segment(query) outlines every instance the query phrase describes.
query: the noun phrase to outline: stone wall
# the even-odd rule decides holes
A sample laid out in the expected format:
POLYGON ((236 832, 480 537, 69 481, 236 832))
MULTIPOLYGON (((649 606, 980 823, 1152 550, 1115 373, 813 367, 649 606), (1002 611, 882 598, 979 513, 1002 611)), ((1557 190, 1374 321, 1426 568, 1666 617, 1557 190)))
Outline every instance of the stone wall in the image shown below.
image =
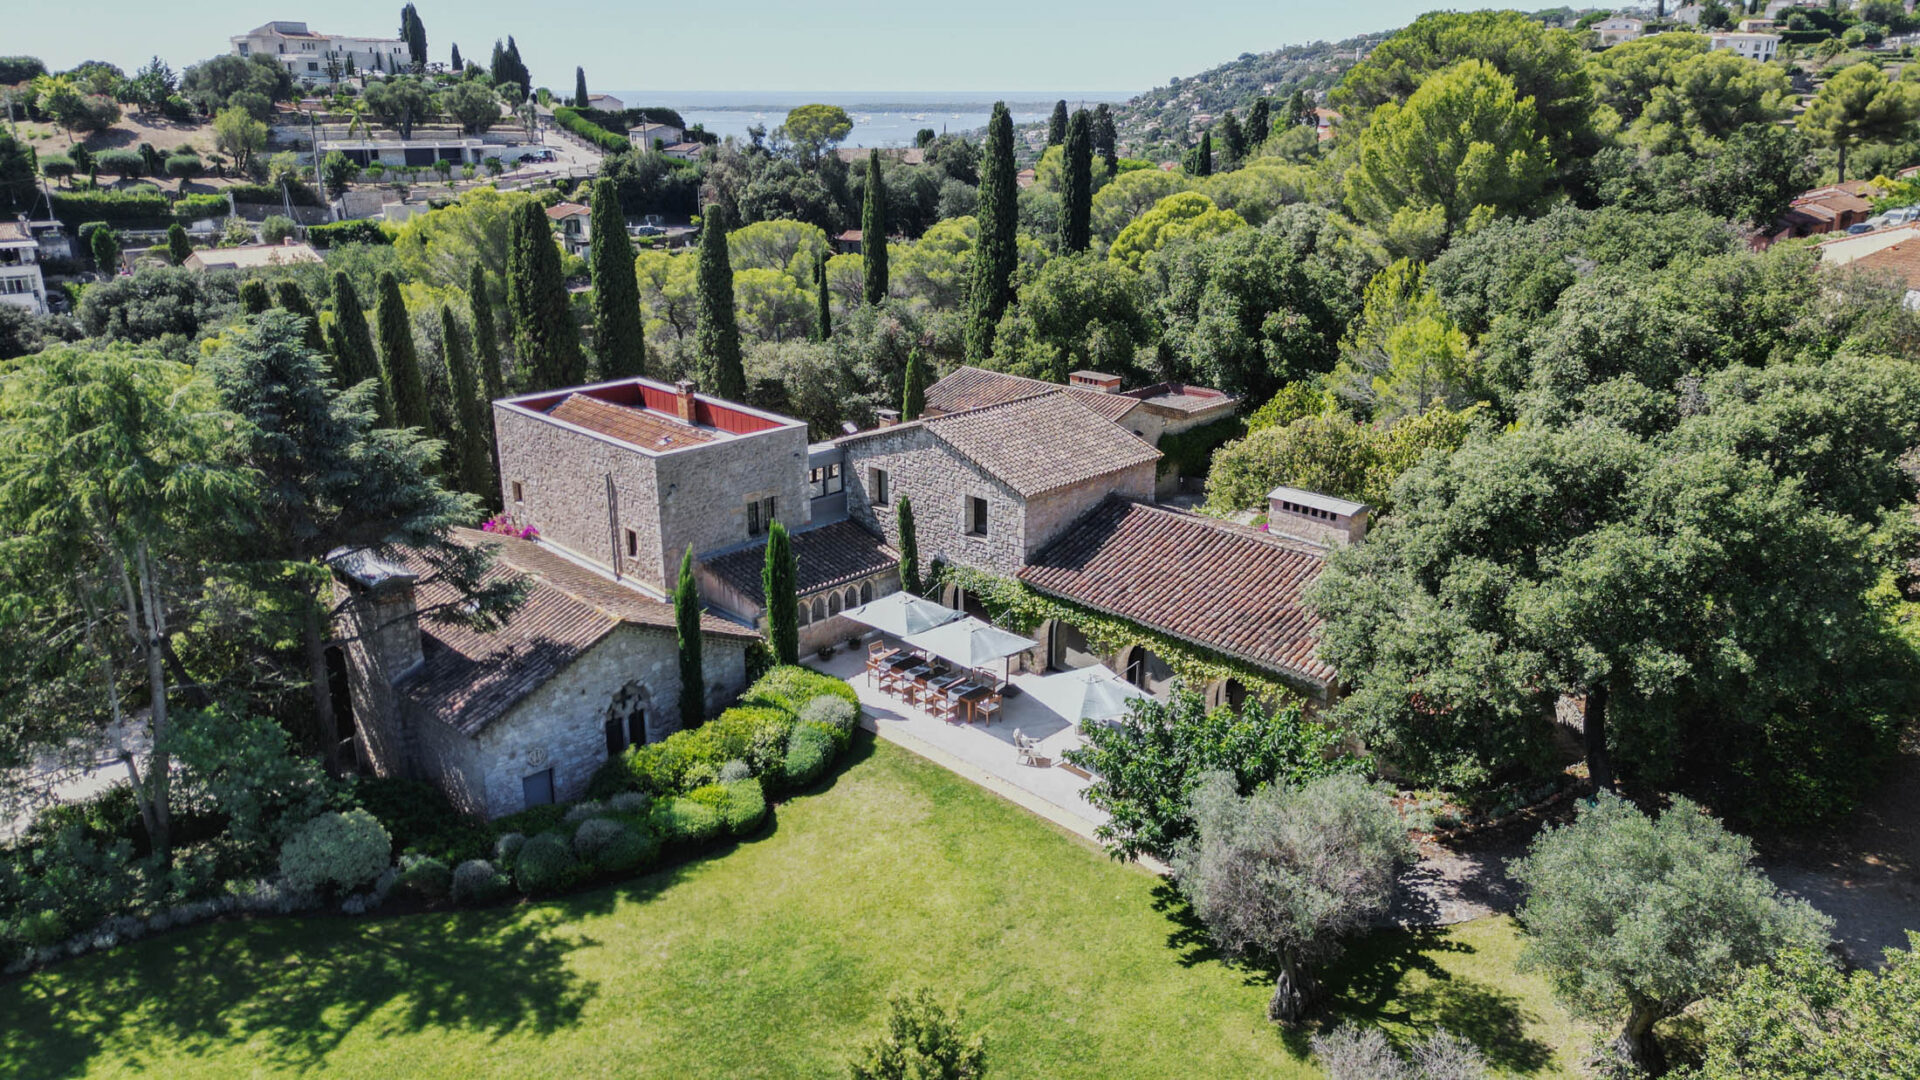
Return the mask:
POLYGON ((826 605, 829 593, 840 595, 842 611, 847 607, 846 596, 850 591, 858 602, 863 603, 861 588, 869 587, 871 599, 876 599, 899 591, 902 587, 897 566, 879 574, 839 586, 831 590, 810 595, 801 599, 806 619, 798 628, 799 655, 804 658, 815 653, 824 646, 843 647, 847 640, 867 633, 872 628, 839 615, 828 615, 817 620, 812 617, 812 604, 817 599, 826 605))
POLYGON ((666 574, 677 573, 677 559, 669 570, 662 560, 657 507, 655 459, 637 451, 495 404, 494 415, 502 485, 502 504, 518 523, 536 527, 544 541, 664 592, 672 587, 666 574), (617 553, 610 531, 606 476, 613 473, 620 530, 633 529, 639 537, 637 558, 625 557, 623 531, 617 553), (521 483, 524 502, 513 501, 513 484, 521 483))
POLYGON ((748 503, 768 497, 775 498, 775 517, 793 531, 811 521, 811 502, 807 485, 808 453, 805 427, 772 430, 663 454, 656 459, 658 524, 662 562, 676 578, 680 561, 689 545, 697 555, 749 540, 748 503))
POLYGON ((361 762, 378 776, 406 776, 412 753, 401 700, 392 683, 420 664, 418 621, 406 617, 413 609, 411 588, 394 588, 382 599, 338 580, 334 584, 335 602, 341 606, 336 625, 347 669, 349 690, 361 762))
POLYGON ((843 444, 846 451, 845 489, 849 516, 884 537, 889 545, 898 546, 897 503, 902 496, 912 501, 919 558, 923 571, 936 559, 1011 577, 1025 561, 1026 505, 1020 495, 953 450, 916 423, 843 444), (988 528, 986 537, 968 535, 965 526, 965 497, 984 497, 988 504, 988 528), (878 506, 873 503, 872 472, 881 468, 889 473, 889 502, 878 506))
POLYGON ((1157 462, 1150 461, 1036 496, 1029 500, 1026 511, 1026 546, 1022 563, 1039 551, 1110 494, 1150 502, 1155 498, 1157 462))

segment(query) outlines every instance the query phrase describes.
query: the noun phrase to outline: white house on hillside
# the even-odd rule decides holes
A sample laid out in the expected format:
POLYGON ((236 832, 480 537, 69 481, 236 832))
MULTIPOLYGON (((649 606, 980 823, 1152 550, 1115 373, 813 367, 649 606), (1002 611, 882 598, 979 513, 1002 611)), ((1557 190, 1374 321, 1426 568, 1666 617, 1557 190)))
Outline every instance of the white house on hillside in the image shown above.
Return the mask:
POLYGON ((1781 39, 1780 35, 1765 33, 1731 33, 1722 32, 1709 35, 1709 50, 1728 50, 1744 58, 1765 62, 1773 60, 1777 54, 1781 39))
POLYGON ((1643 33, 1645 24, 1643 20, 1631 17, 1615 16, 1595 24, 1592 29, 1596 32, 1600 47, 1608 47, 1639 38, 1643 33))
POLYGON ((46 312, 46 289, 38 258, 39 244, 26 221, 0 222, 0 302, 24 307, 35 315, 46 312))
POLYGON ((327 34, 311 31, 306 22, 275 20, 230 39, 234 53, 241 56, 268 55, 282 62, 298 82, 313 83, 329 79, 328 60, 338 60, 343 67, 350 58, 357 72, 379 70, 391 72, 401 70, 411 62, 405 43, 397 38, 361 37, 327 34))

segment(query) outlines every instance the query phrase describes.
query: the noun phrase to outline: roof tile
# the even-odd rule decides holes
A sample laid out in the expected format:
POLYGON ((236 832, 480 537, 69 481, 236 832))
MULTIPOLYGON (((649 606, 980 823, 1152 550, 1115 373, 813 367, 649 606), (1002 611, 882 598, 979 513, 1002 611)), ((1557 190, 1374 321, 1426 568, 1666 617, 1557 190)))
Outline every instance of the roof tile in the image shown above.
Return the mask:
POLYGON ((1026 498, 1142 464, 1155 463, 1161 456, 1157 450, 1125 429, 1108 422, 1063 393, 1045 394, 923 420, 925 428, 1026 498))
MULTIPOLYGON (((846 520, 792 534, 791 540, 796 562, 796 592, 803 596, 876 574, 898 565, 898 555, 882 541, 853 520, 846 520)), ((764 608, 761 574, 765 559, 765 541, 702 561, 708 570, 752 603, 764 608)))

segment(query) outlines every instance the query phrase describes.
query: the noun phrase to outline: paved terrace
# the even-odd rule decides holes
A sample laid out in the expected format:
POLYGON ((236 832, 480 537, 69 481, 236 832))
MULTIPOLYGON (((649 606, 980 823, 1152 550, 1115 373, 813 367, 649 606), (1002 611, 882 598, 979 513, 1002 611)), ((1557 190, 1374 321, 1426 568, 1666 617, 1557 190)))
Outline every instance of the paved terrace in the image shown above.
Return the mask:
POLYGON ((837 652, 828 662, 810 657, 809 665, 847 681, 855 688, 863 707, 862 723, 881 738, 896 743, 1089 840, 1109 816, 1088 803, 1083 795, 1089 781, 1057 765, 1063 751, 1080 743, 1070 724, 1023 690, 1040 676, 1016 673, 1011 681, 1024 692, 1005 698, 999 717, 991 725, 948 723, 878 690, 866 674, 866 643, 876 635, 869 634, 857 650, 837 652), (1020 764, 1012 743, 1015 730, 1041 743, 1036 755, 1056 763, 1042 768, 1020 764))

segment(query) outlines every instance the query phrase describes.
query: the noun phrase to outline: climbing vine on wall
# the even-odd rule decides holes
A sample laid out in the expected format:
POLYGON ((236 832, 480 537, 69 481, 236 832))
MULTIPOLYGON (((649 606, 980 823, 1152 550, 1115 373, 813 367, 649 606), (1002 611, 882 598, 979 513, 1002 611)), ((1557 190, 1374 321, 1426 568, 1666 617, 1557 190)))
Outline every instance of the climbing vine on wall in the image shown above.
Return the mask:
POLYGON ((1049 619, 1071 624, 1084 634, 1093 653, 1113 656, 1129 646, 1142 645, 1164 661, 1179 679, 1203 691, 1219 680, 1236 679, 1250 696, 1280 706, 1305 699, 1301 689, 1259 668, 1120 618, 1041 594, 1020 581, 969 568, 939 562, 932 568, 930 594, 937 596, 941 587, 952 584, 980 602, 995 623, 1021 634, 1030 634, 1049 619))

